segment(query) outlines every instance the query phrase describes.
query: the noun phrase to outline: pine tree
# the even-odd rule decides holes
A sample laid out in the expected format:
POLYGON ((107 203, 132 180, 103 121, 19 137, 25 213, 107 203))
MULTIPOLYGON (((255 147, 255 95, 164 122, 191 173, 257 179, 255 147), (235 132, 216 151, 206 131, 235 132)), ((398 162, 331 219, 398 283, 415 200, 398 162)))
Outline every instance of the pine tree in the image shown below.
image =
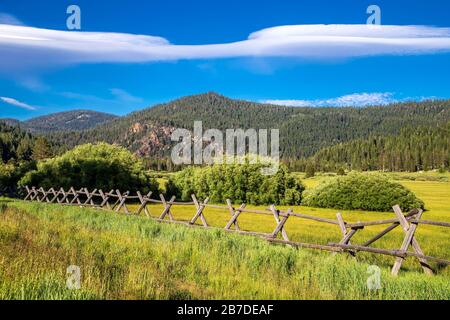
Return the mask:
POLYGON ((51 157, 52 155, 51 147, 48 141, 43 137, 38 137, 35 142, 32 151, 32 158, 35 160, 41 160, 46 159, 51 157))
POLYGON ((18 160, 22 160, 27 161, 31 160, 32 154, 32 142, 30 138, 26 137, 20 141, 16 151, 18 160))

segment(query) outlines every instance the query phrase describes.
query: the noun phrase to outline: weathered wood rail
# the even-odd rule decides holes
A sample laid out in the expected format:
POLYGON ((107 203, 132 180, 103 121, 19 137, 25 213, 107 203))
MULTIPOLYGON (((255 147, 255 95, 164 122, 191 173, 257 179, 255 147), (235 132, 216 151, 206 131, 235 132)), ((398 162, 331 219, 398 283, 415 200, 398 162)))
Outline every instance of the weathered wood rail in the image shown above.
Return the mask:
POLYGON ((351 223, 345 221, 340 213, 336 213, 336 220, 320 217, 297 213, 290 209, 283 211, 277 209, 274 204, 265 210, 247 209, 245 202, 236 208, 229 199, 225 205, 208 204, 209 198, 200 201, 192 194, 192 202, 175 202, 175 195, 167 201, 163 195, 159 195, 159 200, 151 198, 151 192, 145 195, 138 191, 133 195, 128 191, 122 193, 118 190, 111 190, 107 192, 97 189, 90 191, 86 188, 76 190, 72 187, 68 190, 51 188, 47 190, 40 188, 26 186, 26 195, 24 200, 71 205, 92 207, 138 215, 143 212, 146 216, 160 222, 181 224, 192 227, 215 228, 208 224, 204 214, 205 207, 229 211, 230 219, 222 230, 243 234, 262 237, 271 243, 288 245, 293 247, 325 250, 337 253, 347 253, 355 257, 358 252, 366 252, 396 257, 391 274, 397 275, 404 260, 409 257, 417 259, 426 274, 432 275, 434 272, 429 262, 433 261, 442 265, 449 265, 450 261, 443 259, 425 255, 415 236, 419 224, 443 227, 450 227, 450 223, 425 220, 421 220, 423 212, 421 209, 415 209, 404 215, 399 206, 393 207, 396 218, 392 219, 351 223), (318 244, 294 242, 289 239, 285 226, 286 222, 291 217, 339 226, 342 238, 338 243, 318 244), (238 217, 243 213, 273 216, 276 224, 272 233, 255 232, 241 229, 238 222, 238 217), (371 245, 399 226, 403 229, 404 237, 401 247, 397 249, 385 249, 371 247, 371 245), (367 227, 388 225, 385 229, 360 245, 351 244, 350 241, 356 233, 367 227), (176 220, 170 209, 176 205, 193 206, 195 210, 194 216, 188 221, 176 220), (162 204, 164 209, 157 217, 152 216, 148 207, 150 203, 162 204), (137 212, 131 212, 127 206, 127 201, 132 201, 139 205, 137 212), (410 245, 414 251, 409 251, 410 245))

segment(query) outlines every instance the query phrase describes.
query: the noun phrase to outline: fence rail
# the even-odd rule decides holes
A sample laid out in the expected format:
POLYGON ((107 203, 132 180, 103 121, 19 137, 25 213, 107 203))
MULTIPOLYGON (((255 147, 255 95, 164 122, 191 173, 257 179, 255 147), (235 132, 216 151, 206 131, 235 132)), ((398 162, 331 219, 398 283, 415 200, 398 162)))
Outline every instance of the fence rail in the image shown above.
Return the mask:
POLYGON ((449 265, 450 261, 425 255, 415 236, 416 231, 419 224, 443 227, 450 227, 450 223, 425 220, 421 220, 423 212, 421 209, 415 209, 406 214, 403 213, 398 205, 393 207, 396 218, 384 220, 349 223, 345 221, 340 213, 336 213, 336 220, 294 212, 292 209, 280 210, 273 205, 266 209, 247 209, 245 202, 236 208, 229 199, 225 205, 209 204, 209 198, 200 201, 192 194, 192 202, 175 202, 175 195, 167 201, 163 195, 159 194, 159 199, 151 199, 152 191, 145 195, 138 191, 132 196, 129 191, 112 190, 105 192, 99 189, 95 189, 90 192, 86 187, 76 190, 72 187, 67 191, 60 187, 57 191, 53 188, 48 189, 25 186, 27 194, 23 200, 101 208, 127 214, 139 214, 143 212, 148 217, 160 222, 181 224, 192 227, 215 228, 208 224, 204 214, 205 207, 229 211, 230 219, 222 230, 236 233, 261 237, 272 243, 288 245, 292 247, 316 249, 340 253, 347 253, 353 256, 358 252, 366 252, 396 257, 391 273, 397 276, 404 260, 409 256, 417 259, 425 273, 430 275, 434 272, 428 261, 434 261, 442 265, 449 265), (338 226, 343 238, 337 243, 318 244, 294 242, 290 240, 285 229, 286 222, 291 217, 309 220, 338 226), (270 233, 257 232, 240 229, 238 218, 242 213, 246 213, 273 216, 276 224, 274 230, 270 233), (397 249, 384 249, 371 247, 371 245, 399 226, 403 229, 404 237, 401 247, 397 249), (388 225, 385 229, 360 245, 351 244, 350 241, 354 235, 367 227, 388 225), (195 207, 195 215, 188 221, 175 220, 170 208, 177 205, 190 206, 195 207), (148 206, 151 203, 163 204, 164 209, 157 217, 151 216, 148 206), (127 206, 127 200, 139 204, 137 211, 132 213, 127 206), (408 250, 411 245, 413 252, 408 250))

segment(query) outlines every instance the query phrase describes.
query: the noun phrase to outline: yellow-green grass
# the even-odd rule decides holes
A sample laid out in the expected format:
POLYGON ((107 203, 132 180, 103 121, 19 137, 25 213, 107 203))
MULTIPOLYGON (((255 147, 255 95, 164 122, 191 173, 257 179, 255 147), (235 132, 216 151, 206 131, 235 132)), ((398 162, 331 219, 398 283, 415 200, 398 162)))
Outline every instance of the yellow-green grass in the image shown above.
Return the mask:
POLYGON ((448 276, 442 275, 429 277, 414 271, 404 272, 397 278, 392 277, 387 268, 382 267, 381 278, 381 290, 369 290, 367 284, 369 264, 357 261, 347 255, 294 249, 289 247, 271 245, 261 239, 211 230, 159 223, 149 219, 93 209, 46 204, 3 200, 0 206, 0 299, 341 299, 450 299, 450 282, 448 276), (69 290, 66 286, 66 270, 69 265, 78 265, 81 270, 81 290, 69 290))
MULTIPOLYGON (((426 210, 421 219, 450 222, 450 182, 398 180, 399 182, 409 188, 425 201, 426 210)), ((291 217, 286 224, 286 230, 291 241, 325 244, 329 242, 338 242, 342 236, 339 226, 291 217)), ((420 225, 417 231, 416 236, 426 254, 450 260, 450 237, 449 228, 425 225, 420 225)), ((266 216, 248 213, 242 213, 238 219, 240 227, 245 230, 260 232, 271 232, 276 226, 273 216, 266 216)), ((350 210, 344 210, 340 212, 347 222, 354 222, 396 218, 393 212, 377 212, 350 210)), ((379 248, 400 249, 404 234, 401 228, 397 228, 376 242, 371 246, 379 248)), ((224 227, 231 217, 229 211, 211 208, 205 208, 204 214, 209 225, 216 227, 224 227)), ((314 208, 302 206, 289 206, 294 212, 329 218, 336 219, 336 213, 341 210, 332 209, 314 208)), ((352 241, 356 244, 361 244, 383 230, 387 225, 368 227, 357 232, 352 241)), ((394 261, 393 257, 362 253, 358 255, 360 260, 386 267, 391 266, 394 261)), ((196 211, 194 206, 175 205, 171 210, 176 220, 189 221, 194 215, 196 211)), ((302 180, 307 188, 312 188, 329 179, 331 175, 325 174, 302 180)), ((421 271, 420 267, 416 260, 409 258, 404 264, 403 270, 421 271)), ((157 217, 163 210, 163 205, 150 205, 149 209, 152 216, 157 217)), ((439 272, 450 276, 450 269, 435 265, 439 272)), ((247 206, 247 208, 263 209, 268 206, 247 206)), ((130 210, 137 210, 138 205, 130 205, 130 210)), ((448 174, 442 174, 434 173, 434 176, 448 176, 448 174)), ((287 209, 287 206, 279 206, 278 209, 287 209)), ((202 224, 199 218, 196 224, 202 224)), ((401 176, 400 172, 395 174, 401 176)))
MULTIPOLYGON (((417 261, 411 257, 406 260, 397 280, 388 274, 395 258, 367 253, 358 253, 356 260, 342 253, 335 256, 327 252, 270 245, 261 239, 215 231, 188 228, 184 226, 160 224, 142 215, 139 217, 83 208, 14 201, 7 202, 8 209, 4 209, 0 217, 0 298, 149 298, 162 299, 181 298, 256 299, 450 299, 450 268, 431 263, 439 275, 430 277, 423 274, 417 261), (65 288, 65 268, 71 264, 80 265, 84 269, 82 291, 70 291, 65 288), (370 291, 366 286, 368 265, 378 265, 382 270, 382 290, 370 291)), ((409 176, 407 180, 398 180, 425 201, 427 210, 422 219, 450 222, 450 182, 414 181, 409 176)), ((322 244, 339 241, 341 234, 337 226, 291 217, 286 224, 286 229, 291 240, 322 244)), ((416 234, 425 254, 450 260, 450 238, 448 228, 420 225, 416 234)), ((271 233, 275 226, 274 217, 244 213, 238 218, 241 229, 271 233)), ((394 218, 393 212, 342 211, 345 221, 352 222, 394 218)), ((230 217, 229 211, 209 208, 204 211, 208 224, 223 228, 230 217)), ((400 248, 404 233, 398 228, 371 246, 382 248, 400 248)), ((294 211, 334 219, 337 210, 293 206, 294 211)), ((176 205, 171 210, 177 220, 190 220, 195 212, 194 206, 176 205)), ((380 232, 386 225, 359 230, 351 242, 358 244, 380 232)), ((308 188, 313 187, 329 176, 317 176, 303 181, 308 188)), ((161 205, 150 205, 148 210, 156 218, 163 209, 161 205)), ((136 210, 137 205, 129 205, 130 210, 136 210)), ((265 206, 251 207, 261 209, 265 206)))

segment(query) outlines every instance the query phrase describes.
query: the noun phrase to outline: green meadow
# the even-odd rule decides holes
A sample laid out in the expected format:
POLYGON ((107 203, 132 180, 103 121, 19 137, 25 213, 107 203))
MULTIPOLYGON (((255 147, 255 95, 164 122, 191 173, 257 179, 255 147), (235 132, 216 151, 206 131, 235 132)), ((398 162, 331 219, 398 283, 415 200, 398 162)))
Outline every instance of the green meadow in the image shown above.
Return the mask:
MULTIPOLYGON (((0 299, 446 299, 450 299, 450 268, 431 263, 438 275, 426 276, 415 259, 409 257, 403 265, 398 277, 392 277, 389 272, 395 258, 359 252, 355 259, 349 255, 272 245, 259 238, 228 233, 220 230, 208 230, 172 224, 162 224, 143 215, 139 216, 94 209, 27 202, 3 198, 0 202, 0 299), (71 265, 79 266, 81 271, 81 289, 68 290, 66 268, 71 265), (369 290, 367 280, 371 275, 368 269, 372 264, 381 268, 381 289, 369 290)), ((426 210, 422 219, 450 222, 450 174, 433 173, 391 174, 394 178, 415 192, 425 202, 426 210)), ((341 233, 337 226, 291 217, 286 224, 286 230, 291 240, 321 244, 340 241, 341 233)), ((450 237, 447 228, 424 225, 419 225, 416 236, 425 254, 450 260, 450 237)), ((241 229, 253 231, 271 232, 276 226, 274 217, 244 213, 238 219, 241 229)), ((342 211, 345 221, 352 222, 395 218, 393 212, 342 211)), ((379 248, 400 249, 403 237, 402 229, 397 228, 371 246, 379 248)), ((208 224, 223 228, 230 217, 229 211, 209 208, 204 211, 208 224)), ((337 210, 293 206, 293 211, 335 219, 337 210)), ((194 206, 172 206, 172 212, 176 220, 190 220, 195 213, 194 206)), ((387 226, 369 227, 359 231, 351 241, 355 244, 362 243, 387 226)), ((328 174, 303 180, 308 189, 328 179, 328 174)), ((158 217, 162 210, 162 205, 150 205, 151 216, 158 217)), ((137 205, 130 205, 129 209, 136 209, 137 205)))

